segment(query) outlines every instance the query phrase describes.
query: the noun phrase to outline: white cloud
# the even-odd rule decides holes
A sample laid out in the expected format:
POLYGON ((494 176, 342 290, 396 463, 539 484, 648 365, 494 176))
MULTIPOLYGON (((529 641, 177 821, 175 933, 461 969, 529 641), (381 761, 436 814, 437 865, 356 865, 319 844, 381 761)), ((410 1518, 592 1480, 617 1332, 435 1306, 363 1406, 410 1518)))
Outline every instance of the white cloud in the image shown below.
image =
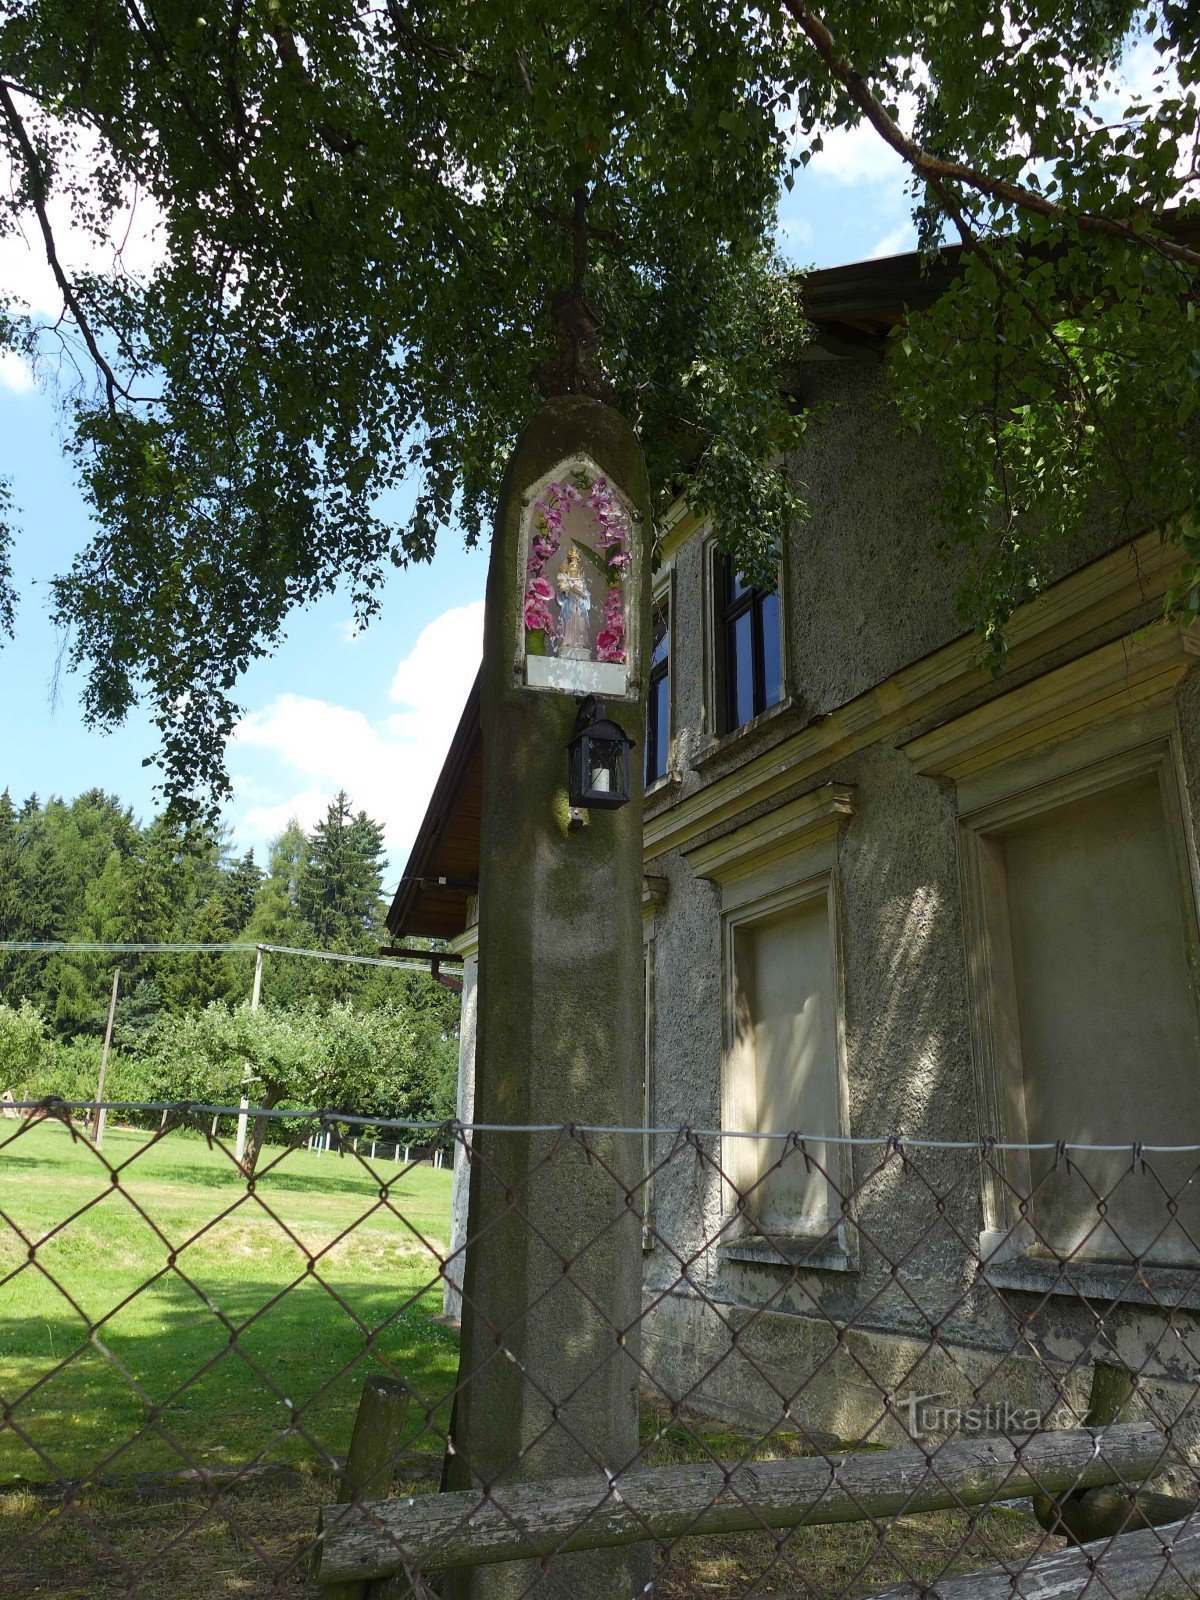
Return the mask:
POLYGON ((455 707, 455 718, 473 681, 482 651, 484 604, 481 600, 445 611, 422 630, 408 655, 399 663, 389 691, 391 700, 409 709, 390 719, 397 732, 407 733, 425 726, 431 717, 443 715, 448 706, 455 707))
POLYGON ((891 229, 881 237, 869 251, 869 259, 878 259, 912 251, 917 248, 916 232, 911 220, 906 220, 891 229))
POLYGON ((444 611, 421 631, 408 654, 397 665, 388 696, 399 709, 375 721, 360 711, 315 698, 286 693, 243 719, 233 735, 240 752, 259 750, 273 758, 280 774, 267 799, 261 777, 235 779, 234 827, 239 840, 260 848, 294 816, 308 828, 317 820, 339 787, 383 824, 388 847, 396 861, 405 857, 421 820, 480 661, 482 639, 483 601, 444 611))
MULTIPOLYGON (((76 223, 66 189, 81 184, 91 192, 96 212, 94 178, 101 169, 99 136, 86 131, 77 133, 73 147, 59 158, 59 181, 51 191, 46 208, 59 260, 70 277, 85 270, 106 273, 121 271, 137 278, 146 278, 162 258, 162 212, 153 198, 126 185, 121 204, 107 221, 105 238, 76 223)), ((15 229, 0 236, 0 279, 8 305, 35 316, 57 318, 63 308, 63 297, 49 265, 40 229, 31 212, 25 220, 24 231, 15 229)), ((12 162, 0 159, 0 192, 11 193, 19 186, 12 162)), ((27 97, 16 95, 20 110, 31 127, 42 115, 27 97)))
POLYGON ((902 185, 908 171, 902 159, 870 124, 864 121, 852 128, 834 128, 824 134, 822 149, 814 155, 809 165, 809 172, 844 185, 883 184, 902 185))
POLYGON ((0 353, 0 389, 5 389, 18 394, 27 392, 33 388, 34 382, 32 370, 26 360, 16 351, 4 348, 0 353))

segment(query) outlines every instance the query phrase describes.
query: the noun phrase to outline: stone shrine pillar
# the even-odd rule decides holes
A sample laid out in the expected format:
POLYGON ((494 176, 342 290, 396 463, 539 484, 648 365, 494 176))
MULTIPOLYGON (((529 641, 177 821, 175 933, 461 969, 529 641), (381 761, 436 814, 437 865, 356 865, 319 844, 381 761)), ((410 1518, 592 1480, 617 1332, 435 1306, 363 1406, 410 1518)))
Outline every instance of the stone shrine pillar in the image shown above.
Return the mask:
MULTIPOLYGON (((649 621, 649 505, 645 468, 633 431, 617 413, 593 399, 567 395, 550 401, 522 434, 506 474, 497 515, 487 592, 481 708, 484 765, 480 884, 480 940, 474 1120, 481 1123, 638 1125, 642 1118, 644 986, 641 928, 643 688, 649 621), (630 803, 572 816, 567 794, 568 750, 581 700, 593 694, 633 740, 630 803)), ((473 1136, 459 1390, 446 1488, 629 1470, 638 1454, 637 1349, 642 1270, 641 1228, 635 1189, 642 1172, 638 1135, 587 1136, 613 1174, 563 1135, 485 1132, 473 1136)), ((442 1590, 445 1600, 514 1600, 518 1597, 631 1600, 647 1586, 651 1561, 646 1546, 557 1556, 543 1579, 535 1561, 449 1572, 442 1590)))

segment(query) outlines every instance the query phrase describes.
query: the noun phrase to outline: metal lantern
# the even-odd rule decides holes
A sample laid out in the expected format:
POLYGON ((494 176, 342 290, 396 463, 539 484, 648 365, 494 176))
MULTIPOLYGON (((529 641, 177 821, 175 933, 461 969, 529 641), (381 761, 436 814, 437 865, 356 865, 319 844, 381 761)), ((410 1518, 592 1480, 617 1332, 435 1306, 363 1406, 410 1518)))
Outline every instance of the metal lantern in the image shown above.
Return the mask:
POLYGON ((606 716, 604 702, 594 696, 588 696, 581 702, 569 748, 568 800, 571 807, 582 809, 618 809, 631 799, 630 751, 634 743, 621 727, 606 716))

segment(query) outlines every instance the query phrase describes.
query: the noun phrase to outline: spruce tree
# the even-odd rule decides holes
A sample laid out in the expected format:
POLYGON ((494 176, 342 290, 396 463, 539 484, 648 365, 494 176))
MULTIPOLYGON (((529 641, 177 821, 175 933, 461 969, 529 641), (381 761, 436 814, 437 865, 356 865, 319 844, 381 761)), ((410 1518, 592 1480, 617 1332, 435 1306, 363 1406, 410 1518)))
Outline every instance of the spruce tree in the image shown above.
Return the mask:
POLYGON ((324 948, 369 954, 377 944, 385 849, 381 827, 361 810, 354 814, 346 791, 339 791, 313 832, 298 880, 298 904, 301 915, 324 948))
POLYGON ((240 858, 227 866, 222 872, 218 894, 223 906, 226 924, 233 933, 240 936, 248 929, 254 916, 259 889, 265 876, 255 861, 254 853, 251 848, 240 858))

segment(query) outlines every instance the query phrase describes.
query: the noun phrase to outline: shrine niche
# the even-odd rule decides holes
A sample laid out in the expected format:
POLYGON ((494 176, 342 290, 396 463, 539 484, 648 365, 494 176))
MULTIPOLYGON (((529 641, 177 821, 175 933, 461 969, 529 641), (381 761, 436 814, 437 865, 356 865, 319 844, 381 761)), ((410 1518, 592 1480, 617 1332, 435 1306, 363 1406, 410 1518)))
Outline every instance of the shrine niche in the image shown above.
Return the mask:
POLYGON ((523 533, 522 600, 524 682, 530 687, 581 695, 592 694, 623 697, 630 693, 630 595, 636 593, 634 515, 623 497, 607 477, 587 463, 565 464, 531 496, 526 509, 523 533))

